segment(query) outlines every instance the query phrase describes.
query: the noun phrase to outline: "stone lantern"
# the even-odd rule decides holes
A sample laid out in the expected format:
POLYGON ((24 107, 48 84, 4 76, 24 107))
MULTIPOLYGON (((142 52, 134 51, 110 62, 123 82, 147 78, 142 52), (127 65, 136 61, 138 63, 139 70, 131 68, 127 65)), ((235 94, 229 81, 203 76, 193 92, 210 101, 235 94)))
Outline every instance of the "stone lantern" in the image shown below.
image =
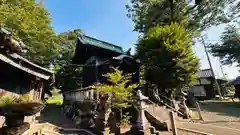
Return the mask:
POLYGON ((149 130, 150 125, 147 119, 146 119, 144 111, 148 108, 147 101, 149 100, 148 97, 144 96, 139 89, 137 92, 137 105, 138 117, 136 123, 136 125, 133 125, 132 129, 131 130, 133 134, 144 135, 149 135, 150 133, 150 128, 149 130))

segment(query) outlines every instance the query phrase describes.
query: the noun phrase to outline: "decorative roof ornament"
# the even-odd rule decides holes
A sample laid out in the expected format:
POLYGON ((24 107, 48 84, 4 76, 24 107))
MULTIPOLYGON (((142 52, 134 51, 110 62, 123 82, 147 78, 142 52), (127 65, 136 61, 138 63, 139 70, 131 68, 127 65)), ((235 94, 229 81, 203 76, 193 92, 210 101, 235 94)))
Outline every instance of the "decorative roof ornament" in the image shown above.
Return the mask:
POLYGON ((17 53, 26 52, 26 51, 22 49, 27 46, 21 41, 18 41, 14 39, 13 38, 12 34, 8 31, 5 29, 1 27, 0 30, 1 31, 0 34, 1 32, 0 37, 0 47, 6 50, 6 52, 12 53, 13 52, 17 53))
POLYGON ((125 52, 124 53, 125 55, 129 55, 130 56, 131 55, 130 50, 131 52, 131 48, 130 48, 125 52))

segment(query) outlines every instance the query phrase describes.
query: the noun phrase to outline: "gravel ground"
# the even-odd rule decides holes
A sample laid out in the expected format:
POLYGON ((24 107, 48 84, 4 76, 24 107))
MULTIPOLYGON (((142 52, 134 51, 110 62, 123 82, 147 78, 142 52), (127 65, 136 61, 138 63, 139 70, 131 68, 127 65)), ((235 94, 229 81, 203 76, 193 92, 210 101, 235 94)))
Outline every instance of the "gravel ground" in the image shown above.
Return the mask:
POLYGON ((200 123, 206 124, 210 124, 218 126, 228 127, 231 128, 240 129, 240 103, 224 102, 207 102, 207 101, 201 103, 202 115, 204 120, 205 121, 200 123))

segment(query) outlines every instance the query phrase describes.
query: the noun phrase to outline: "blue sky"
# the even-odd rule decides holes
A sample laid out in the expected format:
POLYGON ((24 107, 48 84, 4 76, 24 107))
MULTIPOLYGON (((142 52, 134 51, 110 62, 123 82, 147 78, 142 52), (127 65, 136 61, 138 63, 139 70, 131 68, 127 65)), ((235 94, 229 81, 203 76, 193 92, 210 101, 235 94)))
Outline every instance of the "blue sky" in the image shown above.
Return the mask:
MULTIPOLYGON (((126 50, 131 47, 134 51, 134 45, 136 42, 138 34, 135 32, 133 32, 133 25, 132 20, 126 17, 127 12, 125 6, 129 0, 67 0, 45 0, 45 7, 49 9, 51 13, 51 17, 53 18, 52 25, 56 31, 58 33, 73 29, 80 28, 88 35, 96 38, 102 40, 121 46, 126 50)), ((198 43, 194 48, 198 57, 201 58, 201 64, 202 68, 209 68, 205 54, 203 46, 198 43)), ((223 26, 211 28, 207 33, 209 40, 218 40, 220 35, 224 28, 223 26)), ((234 78, 239 75, 238 69, 234 66, 230 67, 228 66, 224 66, 224 71, 227 75, 228 78, 234 78)), ((215 72, 217 76, 222 76, 217 58, 211 57, 213 67, 215 72)))

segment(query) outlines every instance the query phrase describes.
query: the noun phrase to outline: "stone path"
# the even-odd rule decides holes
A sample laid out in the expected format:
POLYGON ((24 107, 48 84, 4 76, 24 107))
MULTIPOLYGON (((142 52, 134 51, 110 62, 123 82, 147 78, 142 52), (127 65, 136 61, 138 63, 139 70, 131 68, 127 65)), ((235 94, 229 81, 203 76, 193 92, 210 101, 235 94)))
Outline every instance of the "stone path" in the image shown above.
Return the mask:
POLYGON ((69 129, 67 128, 76 128, 75 124, 69 119, 67 119, 64 115, 62 111, 62 109, 60 105, 53 104, 49 104, 41 113, 40 117, 38 118, 37 119, 39 123, 46 123, 46 122, 57 126, 58 127, 65 128, 69 129))
POLYGON ((32 134, 40 130, 40 134, 38 135, 91 135, 91 133, 85 130, 77 129, 76 128, 73 122, 65 117, 62 112, 61 107, 60 105, 50 104, 52 105, 48 105, 41 113, 41 115, 37 120, 39 123, 32 126, 30 130, 26 133, 23 135, 34 135, 32 134), (65 129, 59 132, 56 132, 56 129, 60 129, 58 128, 65 129))

